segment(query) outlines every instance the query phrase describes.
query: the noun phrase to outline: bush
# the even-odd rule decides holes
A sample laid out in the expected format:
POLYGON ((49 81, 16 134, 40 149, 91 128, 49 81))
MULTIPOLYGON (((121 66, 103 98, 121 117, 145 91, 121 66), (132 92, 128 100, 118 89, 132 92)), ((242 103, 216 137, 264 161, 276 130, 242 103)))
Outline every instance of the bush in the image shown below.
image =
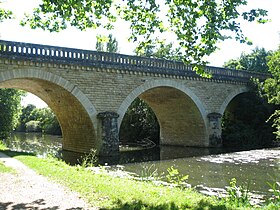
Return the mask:
POLYGON ((138 98, 136 98, 132 103, 128 109, 123 119, 120 130, 120 138, 122 142, 126 142, 135 143, 142 140, 147 139, 151 140, 156 143, 159 143, 159 125, 156 117, 154 113, 150 107, 142 100, 138 98))
POLYGON ((26 132, 41 132, 42 130, 41 126, 41 122, 40 121, 36 121, 32 120, 32 121, 27 122, 25 128, 26 126, 26 132))
POLYGON ((274 106, 269 104, 262 98, 252 91, 252 92, 242 94, 232 101, 229 105, 227 110, 226 110, 222 120, 222 130, 223 128, 222 137, 224 146, 233 147, 251 148, 255 148, 271 146, 275 139, 274 130, 272 127, 272 123, 267 121, 269 117, 274 111, 274 106))

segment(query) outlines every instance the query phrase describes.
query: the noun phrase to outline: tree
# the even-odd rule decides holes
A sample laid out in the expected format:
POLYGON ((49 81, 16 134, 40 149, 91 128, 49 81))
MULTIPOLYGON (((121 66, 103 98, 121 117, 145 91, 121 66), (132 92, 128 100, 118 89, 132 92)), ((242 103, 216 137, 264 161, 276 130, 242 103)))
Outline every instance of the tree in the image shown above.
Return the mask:
POLYGON ((108 39, 109 37, 109 40, 106 44, 106 51, 108 52, 115 53, 119 52, 118 44, 118 40, 117 42, 116 38, 114 38, 112 34, 109 34, 108 39))
POLYGON ((118 45, 118 41, 114 38, 112 34, 108 34, 110 35, 107 37, 99 35, 95 38, 97 38, 96 46, 96 50, 99 51, 114 53, 117 53, 119 50, 118 45), (105 47, 106 45, 106 49, 105 47))
POLYGON ((259 72, 266 72, 267 74, 269 67, 268 69, 267 61, 268 63, 268 58, 272 53, 271 51, 267 51, 263 48, 258 48, 257 46, 252 52, 247 54, 243 52, 239 58, 230 60, 224 64, 224 67, 239 70, 243 70, 259 72))
POLYGON ((277 139, 280 139, 280 46, 279 49, 270 56, 268 64, 269 68, 269 72, 271 73, 272 77, 266 80, 263 87, 265 92, 268 99, 268 102, 276 105, 277 109, 271 117, 270 119, 274 122, 273 126, 274 126, 276 130, 275 133, 277 137, 277 139))
POLYGON ((1 89, 0 92, 0 138, 6 138, 15 128, 18 122, 19 117, 21 108, 20 101, 21 103, 21 97, 23 94, 23 92, 18 90, 12 89, 1 89))
POLYGON ((37 107, 31 104, 26 105, 28 106, 22 108, 22 113, 20 117, 20 122, 17 131, 26 132, 41 132, 49 134, 60 135, 62 134, 60 126, 58 121, 55 115, 51 109, 47 108, 35 108, 37 107))
POLYGON ((40 109, 40 118, 38 119, 41 123, 42 128, 42 132, 49 134, 58 135, 62 135, 62 133, 60 125, 56 117, 56 116, 53 111, 49 108, 42 108, 44 109, 40 109))
MULTIPOLYGON (((42 2, 38 7, 34 9, 32 14, 26 16, 21 25, 29 24, 32 29, 39 28, 51 31, 59 31, 65 29, 69 26, 74 26, 81 30, 102 27, 109 30, 114 28, 114 24, 119 18, 128 22, 131 33, 129 40, 138 43, 138 48, 140 49, 151 43, 161 33, 163 37, 173 35, 182 50, 182 58, 186 63, 198 66, 206 64, 205 58, 215 51, 218 47, 218 43, 227 39, 233 38, 243 43, 251 44, 250 40, 244 35, 240 26, 240 21, 243 19, 250 22, 256 21, 260 23, 268 22, 265 18, 267 11, 262 9, 253 9, 243 12, 241 6, 247 5, 247 0, 224 0, 220 1, 214 0, 187 0, 183 1, 173 0, 158 1, 154 0, 125 0, 121 1, 105 0, 58 1, 48 0, 42 0, 42 2)), ((200 68, 195 68, 200 74, 205 72, 200 68)))
POLYGON ((159 143, 159 125, 156 117, 151 108, 142 100, 138 98, 136 98, 132 103, 128 109, 123 119, 120 130, 120 138, 123 143, 125 142, 136 143, 137 141, 141 141, 149 139, 155 143, 159 143))
POLYGON ((178 47, 176 48, 173 47, 173 43, 170 43, 166 44, 165 41, 159 41, 157 40, 152 43, 147 45, 141 49, 137 48, 135 49, 135 53, 139 56, 151 57, 158 58, 174 60, 176 60, 178 61, 182 59, 181 56, 180 50, 178 47))
POLYGON ((25 107, 22 107, 21 112, 20 118, 19 119, 19 123, 16 129, 17 131, 21 132, 25 132, 26 130, 26 123, 30 121, 35 120, 35 119, 36 118, 31 115, 32 111, 37 107, 31 104, 29 104, 25 107))
POLYGON ((222 133, 223 145, 227 147, 234 147, 251 149, 254 148, 267 147, 272 145, 276 137, 273 134, 274 130, 271 122, 266 122, 269 117, 273 112, 275 107, 268 104, 266 100, 259 94, 258 86, 256 84, 250 92, 242 94, 231 103, 228 108, 225 112, 222 119, 222 133))
MULTIPOLYGON (((12 11, 3 9, 4 8, 0 8, 0 23, 7 19, 12 19, 13 17, 12 11)), ((4 2, 0 0, 0 6, 2 2, 4 2)))
POLYGON ((226 63, 225 67, 241 70, 245 70, 269 73, 272 73, 272 78, 267 79, 265 83, 258 81, 254 81, 254 85, 252 86, 251 91, 242 97, 235 101, 236 102, 235 109, 230 111, 226 111, 223 117, 223 143, 228 146, 241 145, 249 147, 256 146, 270 146, 275 139, 275 132, 280 139, 280 112, 276 110, 280 103, 280 51, 273 53, 271 51, 267 51, 263 48, 257 48, 248 54, 242 53, 238 59, 233 59, 226 63), (276 105, 269 105, 268 103, 274 104, 276 105), (269 118, 273 120, 268 121, 269 118), (272 121, 274 121, 274 126, 272 122, 272 121))

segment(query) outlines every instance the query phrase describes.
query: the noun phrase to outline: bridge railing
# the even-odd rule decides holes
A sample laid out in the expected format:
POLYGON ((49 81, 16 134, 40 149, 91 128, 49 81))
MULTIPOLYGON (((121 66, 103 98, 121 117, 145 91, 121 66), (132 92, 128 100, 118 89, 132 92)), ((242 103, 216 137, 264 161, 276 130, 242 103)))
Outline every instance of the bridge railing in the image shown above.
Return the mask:
MULTIPOLYGON (((116 68, 122 70, 129 70, 145 72, 182 76, 199 77, 193 70, 192 67, 181 62, 162 59, 151 58, 111 53, 77 49, 44 45, 0 40, 0 57, 29 60, 36 61, 49 62, 62 63, 71 65, 72 64, 87 66, 106 68, 116 68)), ((223 68, 206 66, 205 71, 211 74, 215 79, 230 80, 247 81, 253 77, 264 79, 269 76, 266 74, 244 71, 227 69, 223 68)))

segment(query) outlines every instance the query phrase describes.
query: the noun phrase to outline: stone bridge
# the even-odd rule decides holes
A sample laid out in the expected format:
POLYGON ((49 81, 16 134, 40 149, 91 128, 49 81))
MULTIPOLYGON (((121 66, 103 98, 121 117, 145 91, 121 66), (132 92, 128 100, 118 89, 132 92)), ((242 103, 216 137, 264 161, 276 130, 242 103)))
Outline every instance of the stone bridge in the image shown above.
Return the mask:
POLYGON ((211 79, 203 78, 199 76, 192 70, 191 66, 187 66, 182 63, 168 60, 141 57, 50 46, 15 42, 0 41, 0 88, 12 88, 21 89, 33 93, 46 102, 56 115, 61 126, 63 135, 63 150, 79 152, 88 152, 94 147, 100 155, 107 156, 118 154, 119 148, 119 131, 122 120, 130 104, 138 97, 144 100, 153 110, 157 117, 160 127, 160 144, 167 145, 173 145, 203 147, 216 147, 221 145, 221 117, 231 101, 241 94, 249 91, 249 82, 252 77, 264 79, 267 75, 214 67, 206 67, 205 71, 213 75, 211 79))

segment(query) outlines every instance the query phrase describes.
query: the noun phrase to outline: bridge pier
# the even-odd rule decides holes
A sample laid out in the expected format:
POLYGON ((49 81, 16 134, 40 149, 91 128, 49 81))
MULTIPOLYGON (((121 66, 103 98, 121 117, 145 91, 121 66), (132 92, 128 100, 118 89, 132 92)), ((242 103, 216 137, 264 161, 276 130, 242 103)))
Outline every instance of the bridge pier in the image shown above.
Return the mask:
POLYGON ((209 146, 212 147, 218 147, 222 146, 222 142, 221 133, 222 133, 221 126, 221 119, 222 115, 219 113, 214 112, 207 115, 209 122, 209 146))
POLYGON ((98 129, 100 144, 98 150, 98 155, 106 157, 111 156, 115 156, 119 155, 119 139, 118 124, 118 120, 117 120, 119 116, 117 113, 113 112, 102 112, 97 115, 97 117, 99 121, 99 129, 98 129))

